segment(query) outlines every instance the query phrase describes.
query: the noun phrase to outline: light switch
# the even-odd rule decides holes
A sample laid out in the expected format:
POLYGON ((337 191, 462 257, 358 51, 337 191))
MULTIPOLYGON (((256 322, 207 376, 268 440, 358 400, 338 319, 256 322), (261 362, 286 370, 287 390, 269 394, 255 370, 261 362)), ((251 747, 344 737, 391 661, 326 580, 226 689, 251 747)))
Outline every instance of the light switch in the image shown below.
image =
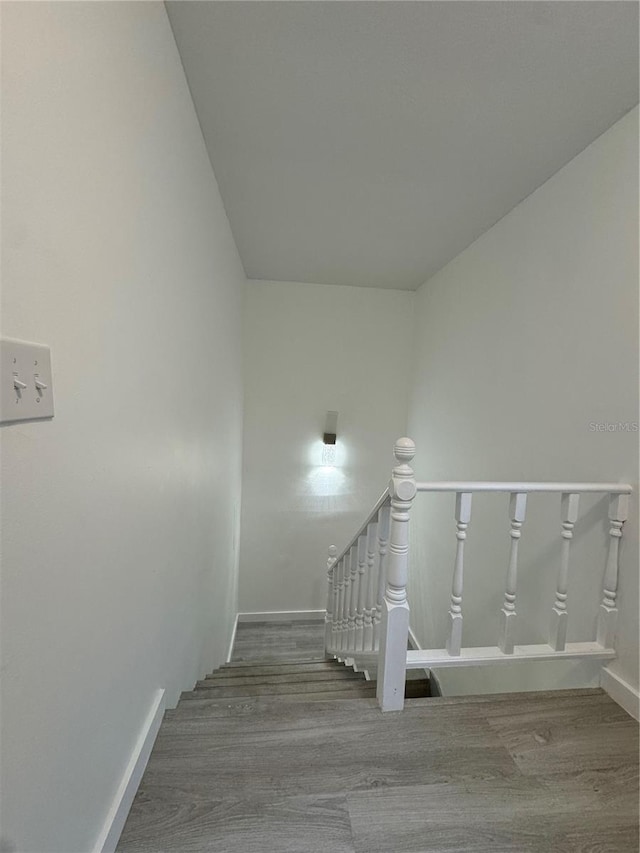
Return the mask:
POLYGON ((3 338, 0 343, 0 422, 5 423, 54 417, 53 392, 50 350, 48 346, 13 339, 3 338))

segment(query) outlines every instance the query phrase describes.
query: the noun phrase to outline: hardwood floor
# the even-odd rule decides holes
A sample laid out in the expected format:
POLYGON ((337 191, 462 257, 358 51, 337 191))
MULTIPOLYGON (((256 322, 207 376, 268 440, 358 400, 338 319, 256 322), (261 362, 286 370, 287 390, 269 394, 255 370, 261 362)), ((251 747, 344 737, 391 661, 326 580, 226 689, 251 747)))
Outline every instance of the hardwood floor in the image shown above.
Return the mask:
POLYGON ((638 853, 638 725, 601 690, 578 690, 455 699, 439 698, 408 699, 404 712, 381 714, 371 693, 356 699, 363 683, 343 671, 333 683, 327 676, 337 665, 317 658, 314 663, 282 663, 300 652, 310 660, 315 639, 303 637, 299 622, 290 631, 278 626, 266 644, 269 628, 242 627, 234 657, 256 659, 250 645, 258 641, 264 658, 281 661, 266 665, 267 687, 279 688, 308 678, 327 688, 311 694, 247 695, 229 693, 236 680, 238 692, 251 687, 247 679, 261 680, 256 665, 239 662, 214 674, 211 681, 224 688, 222 696, 213 686, 193 692, 199 694, 167 713, 118 848, 121 853, 321 853, 591 853, 638 853))

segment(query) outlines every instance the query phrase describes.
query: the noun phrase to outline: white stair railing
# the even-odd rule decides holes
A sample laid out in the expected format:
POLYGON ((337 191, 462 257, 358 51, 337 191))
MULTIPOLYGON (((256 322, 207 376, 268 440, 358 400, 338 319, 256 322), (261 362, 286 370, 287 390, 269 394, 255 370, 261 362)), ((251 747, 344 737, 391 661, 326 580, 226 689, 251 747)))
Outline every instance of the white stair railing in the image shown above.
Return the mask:
POLYGON ((348 657, 343 653, 372 652, 378 650, 382 601, 384 594, 384 559, 388 545, 390 504, 389 493, 386 489, 362 526, 347 546, 339 555, 335 546, 330 546, 327 567, 328 588, 327 601, 326 629, 325 634, 327 651, 337 656, 348 657), (355 626, 359 599, 354 590, 354 580, 359 574, 359 548, 362 562, 364 596, 361 610, 362 616, 362 629, 357 646, 355 640, 355 626), (353 635, 351 631, 350 617, 353 613, 353 635))
POLYGON ((614 648, 617 614, 619 547, 632 486, 618 483, 482 482, 416 482, 411 464, 416 449, 412 439, 400 438, 393 447, 396 460, 390 483, 355 536, 340 554, 331 545, 327 567, 328 589, 325 639, 327 653, 342 660, 377 669, 377 699, 383 711, 402 709, 407 669, 494 664, 516 660, 597 659, 606 662, 617 656, 614 648), (409 609, 407 598, 410 511, 417 493, 449 492, 455 495, 456 554, 453 567, 448 632, 445 648, 408 651, 409 609), (509 496, 510 550, 497 646, 463 647, 464 577, 464 555, 466 538, 471 519, 472 495, 485 492, 498 492, 509 496), (561 494, 561 549, 555 598, 550 615, 548 644, 515 646, 514 631, 517 620, 518 549, 524 526, 528 495, 536 492, 561 494), (609 547, 604 576, 602 602, 599 607, 596 640, 567 643, 569 571, 571 542, 578 515, 580 494, 596 493, 609 494, 609 547))

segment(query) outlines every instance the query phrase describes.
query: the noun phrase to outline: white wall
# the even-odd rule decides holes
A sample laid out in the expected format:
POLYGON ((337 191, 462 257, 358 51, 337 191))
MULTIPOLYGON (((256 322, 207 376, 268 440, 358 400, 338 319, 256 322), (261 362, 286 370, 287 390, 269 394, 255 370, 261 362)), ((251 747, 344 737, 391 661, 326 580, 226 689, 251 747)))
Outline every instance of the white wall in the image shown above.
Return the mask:
MULTIPOLYGON (((623 542, 619 596, 620 610, 619 658, 611 667, 634 685, 638 685, 638 432, 593 432, 590 423, 638 422, 638 112, 636 108, 419 289, 416 299, 416 353, 408 432, 417 442, 416 470, 420 479, 519 479, 632 482, 635 490, 623 542)), ((423 646, 444 644, 455 545, 452 497, 417 497, 414 518, 410 595, 413 626, 423 646)), ((487 496, 477 499, 468 535, 465 575, 465 644, 491 645, 496 643, 509 546, 507 500, 487 496)), ((560 543, 559 498, 531 497, 521 545, 518 609, 521 616, 518 642, 546 642, 546 629, 554 595, 560 543)), ((569 639, 582 640, 593 638, 608 538, 606 499, 585 499, 575 532, 569 595, 569 639)))
POLYGON ((326 564, 328 544, 345 546, 388 482, 393 462, 392 443, 405 432, 411 343, 413 293, 352 287, 249 281, 246 290, 244 338, 245 378, 245 415, 242 528, 239 609, 243 611, 324 609, 326 601, 326 564), (322 469, 322 436, 327 410, 338 410, 337 467, 333 470, 322 469))
POLYGON ((157 688, 166 688, 169 703, 224 658, 235 611, 241 463, 241 293, 244 276, 213 176, 163 5, 159 3, 2 3, 3 235, 3 335, 44 342, 52 347, 56 413, 54 421, 6 426, 2 430, 2 728, 2 831, 5 844, 21 851, 85 851, 91 850, 157 688))

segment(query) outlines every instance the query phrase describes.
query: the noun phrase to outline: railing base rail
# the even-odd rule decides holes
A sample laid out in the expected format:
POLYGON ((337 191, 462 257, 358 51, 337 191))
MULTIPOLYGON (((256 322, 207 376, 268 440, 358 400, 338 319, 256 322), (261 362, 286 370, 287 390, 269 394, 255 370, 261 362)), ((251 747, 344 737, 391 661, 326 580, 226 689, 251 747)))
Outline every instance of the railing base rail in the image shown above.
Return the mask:
MULTIPOLYGON (((475 666, 483 666, 526 661, 530 662, 590 659, 600 660, 607 662, 617 657, 614 649, 604 647, 595 642, 567 643, 564 651, 554 651, 549 644, 516 645, 512 654, 504 654, 498 646, 461 648, 461 655, 451 656, 446 649, 407 650, 406 669, 424 669, 475 666)), ((371 652, 356 652, 346 657, 336 656, 342 663, 362 669, 376 667, 378 662, 378 654, 371 652)))
POLYGON ((579 642, 575 643, 567 643, 563 651, 555 651, 549 644, 515 645, 513 654, 504 654, 498 646, 461 648, 460 655, 450 656, 446 649, 412 650, 407 652, 407 668, 436 668, 490 665, 520 661, 546 661, 591 658, 607 661, 616 658, 616 653, 614 649, 604 647, 595 642, 579 642))

